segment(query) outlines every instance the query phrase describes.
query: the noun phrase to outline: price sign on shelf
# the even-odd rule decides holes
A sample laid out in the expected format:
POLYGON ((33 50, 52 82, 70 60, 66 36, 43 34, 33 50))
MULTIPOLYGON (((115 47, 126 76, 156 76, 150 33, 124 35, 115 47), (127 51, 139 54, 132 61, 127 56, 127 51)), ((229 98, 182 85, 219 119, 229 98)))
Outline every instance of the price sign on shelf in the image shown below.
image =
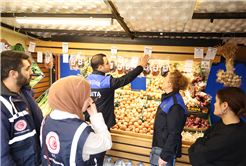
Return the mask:
POLYGON ((201 68, 209 69, 210 67, 210 59, 207 59, 203 58, 201 62, 201 68))
POLYGON ((194 58, 203 58, 204 50, 204 48, 195 48, 195 51, 194 58))
POLYGON ((32 42, 29 43, 28 51, 33 52, 35 52, 35 47, 36 43, 32 42))
POLYGON ((193 60, 186 60, 185 67, 184 71, 187 72, 191 72, 192 70, 193 64, 193 60))
POLYGON ((1 42, 0 43, 0 52, 5 51, 5 43, 1 42))
POLYGON ((69 61, 69 54, 63 54, 63 63, 68 63, 69 61))
POLYGON ((116 58, 117 52, 117 47, 112 46, 111 49, 111 58, 116 58))
POLYGON ((37 52, 37 63, 43 63, 43 53, 41 52, 37 52))
POLYGON ((144 55, 148 55, 150 59, 151 57, 152 51, 152 47, 145 47, 144 50, 144 55))
POLYGON ((208 50, 205 58, 208 59, 212 59, 213 61, 217 52, 217 49, 215 48, 209 47, 209 49, 208 50))
POLYGON ((62 43, 63 47, 62 45, 62 49, 63 53, 68 53, 68 43, 62 43))

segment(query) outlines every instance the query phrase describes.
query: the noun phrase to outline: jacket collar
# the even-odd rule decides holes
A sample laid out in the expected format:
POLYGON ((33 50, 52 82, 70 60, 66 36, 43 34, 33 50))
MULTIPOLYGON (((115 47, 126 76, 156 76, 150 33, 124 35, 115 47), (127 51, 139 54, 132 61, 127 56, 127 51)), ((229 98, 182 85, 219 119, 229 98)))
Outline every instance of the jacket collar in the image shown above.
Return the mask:
MULTIPOLYGON (((10 91, 1 80, 1 95, 8 96, 19 97, 20 95, 18 93, 10 91)), ((29 86, 24 86, 26 87, 22 87, 21 90, 21 91, 25 90, 29 90, 32 88, 29 86)))
POLYGON ((93 70, 92 74, 96 74, 105 76, 105 73, 97 70, 93 70))
POLYGON ((78 115, 69 113, 67 112, 62 111, 58 110, 54 110, 50 113, 50 117, 55 120, 61 120, 65 119, 72 118, 80 119, 78 115))
POLYGON ((162 94, 161 100, 163 100, 172 96, 180 92, 174 91, 173 92, 167 93, 162 94))

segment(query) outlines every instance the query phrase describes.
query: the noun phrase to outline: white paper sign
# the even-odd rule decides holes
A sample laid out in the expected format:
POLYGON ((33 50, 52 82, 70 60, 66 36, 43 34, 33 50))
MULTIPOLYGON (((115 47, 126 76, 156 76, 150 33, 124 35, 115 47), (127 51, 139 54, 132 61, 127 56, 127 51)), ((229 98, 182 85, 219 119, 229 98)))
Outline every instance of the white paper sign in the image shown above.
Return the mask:
POLYGON ((132 57, 131 64, 132 69, 133 68, 137 67, 139 60, 139 58, 137 57, 132 57))
POLYGON ((204 48, 195 48, 195 51, 194 58, 203 58, 204 50, 204 48))
POLYGON ((35 47, 36 43, 32 42, 30 42, 29 45, 28 51, 33 52, 35 52, 35 47))
POLYGON ((151 57, 152 51, 152 47, 145 47, 144 50, 144 55, 148 55, 150 59, 151 57))
POLYGON ((63 54, 63 63, 69 63, 69 54, 63 54))
POLYGON ((63 53, 68 53, 68 43, 62 43, 63 47, 62 45, 62 49, 63 53))
POLYGON ((209 49, 208 50, 205 58, 207 59, 211 59, 214 60, 217 50, 216 48, 209 47, 209 49))
POLYGON ((191 72, 192 70, 193 64, 193 60, 186 60, 185 68, 184 71, 187 72, 191 72))
POLYGON ((203 58, 201 62, 201 68, 205 68, 206 70, 206 68, 209 69, 210 67, 210 59, 207 59, 203 58))
POLYGON ((1 42, 0 43, 0 52, 5 51, 5 43, 1 42))
POLYGON ((111 58, 116 58, 117 52, 117 47, 112 46, 111 49, 111 58))
POLYGON ((43 53, 41 52, 37 52, 37 63, 43 63, 43 53))

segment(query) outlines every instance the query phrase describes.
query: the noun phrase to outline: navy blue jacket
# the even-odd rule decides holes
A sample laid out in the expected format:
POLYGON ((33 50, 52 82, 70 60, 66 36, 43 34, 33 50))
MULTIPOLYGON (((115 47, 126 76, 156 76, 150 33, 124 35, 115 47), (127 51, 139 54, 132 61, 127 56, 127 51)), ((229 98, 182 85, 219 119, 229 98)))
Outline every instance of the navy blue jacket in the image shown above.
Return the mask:
POLYGON ((21 93, 21 97, 19 94, 12 92, 1 82, 1 166, 13 166, 17 165, 26 166, 38 166, 41 164, 41 160, 40 156, 41 150, 39 138, 40 130, 41 123, 43 118, 42 113, 40 109, 37 105, 33 96, 34 94, 30 87, 22 87, 20 91, 21 93), (13 110, 13 115, 2 101, 9 103, 9 108, 13 110), (14 107, 10 104, 13 103, 14 107), (25 98, 22 97, 25 96, 25 98))
MULTIPOLYGON (((83 147, 85 143, 87 138, 91 132, 94 132, 88 124, 80 119, 72 118, 61 120, 55 120, 49 117, 48 117, 45 123, 45 131, 42 124, 41 133, 42 136, 44 129, 45 133, 45 139, 47 147, 49 158, 52 166, 74 166, 78 165, 83 166, 94 166, 95 164, 94 160, 94 155, 90 155, 90 159, 85 162, 82 157, 83 147)), ((42 160, 42 166, 47 166, 47 157, 45 148, 44 144, 43 135, 41 138, 42 150, 41 154, 42 160)))
POLYGON ((154 131, 153 136, 152 147, 159 147, 163 149, 161 154, 160 157, 165 161, 170 161, 174 156, 177 157, 181 157, 182 138, 181 133, 185 124, 188 112, 187 112, 184 101, 183 100, 181 95, 177 92, 170 92, 172 93, 162 95, 162 102, 159 106, 157 110, 157 111, 154 124, 154 131))
MULTIPOLYGON (((100 96, 101 98, 96 101, 96 104, 98 112, 102 112, 105 122, 108 128, 109 128, 115 125, 116 123, 114 111, 114 96, 115 90, 130 83, 132 81, 143 71, 143 66, 139 66, 134 69, 134 70, 123 76, 118 78, 115 78, 109 75, 110 76, 105 76, 105 73, 95 70, 94 70, 92 74, 91 74, 85 79, 90 83, 91 89, 91 95, 90 95, 93 100, 97 97, 100 96)), ((85 119, 87 121, 89 121, 89 114, 86 114, 85 119)))

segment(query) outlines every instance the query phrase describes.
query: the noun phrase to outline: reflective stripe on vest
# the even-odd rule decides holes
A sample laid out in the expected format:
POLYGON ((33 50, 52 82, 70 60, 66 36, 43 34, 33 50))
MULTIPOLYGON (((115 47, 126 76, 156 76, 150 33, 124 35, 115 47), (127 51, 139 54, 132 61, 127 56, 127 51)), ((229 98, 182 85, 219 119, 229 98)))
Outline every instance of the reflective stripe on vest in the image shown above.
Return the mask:
POLYGON ((73 138, 71 146, 70 159, 70 166, 76 166, 75 159, 76 161, 76 155, 78 143, 80 137, 82 133, 87 126, 87 124, 86 123, 82 123, 77 129, 73 138))
POLYGON ((9 120, 10 122, 14 122, 15 119, 19 119, 17 118, 30 114, 25 110, 22 111, 17 113, 18 114, 13 115, 13 117, 9 118, 9 120))
MULTIPOLYGON (((9 118, 9 120, 12 124, 14 121, 14 120, 19 119, 17 118, 22 117, 29 114, 26 110, 20 111, 22 112, 17 112, 17 113, 13 115, 13 108, 9 101, 8 101, 4 98, 1 96, 0 95, 0 99, 9 111, 13 116, 14 117, 9 118)), ((18 136, 15 137, 10 140, 9 141, 9 145, 11 145, 16 142, 22 141, 30 137, 32 137, 36 134, 36 130, 34 128, 34 130, 25 134, 18 136)))
POLYGON ((36 134, 36 130, 35 129, 31 132, 29 132, 23 135, 12 138, 14 139, 9 140, 9 145, 10 145, 16 142, 24 140, 35 135, 36 134))
POLYGON ((4 97, 0 96, 0 99, 2 102, 13 116, 13 109, 10 103, 9 104, 9 100, 8 102, 4 97))

